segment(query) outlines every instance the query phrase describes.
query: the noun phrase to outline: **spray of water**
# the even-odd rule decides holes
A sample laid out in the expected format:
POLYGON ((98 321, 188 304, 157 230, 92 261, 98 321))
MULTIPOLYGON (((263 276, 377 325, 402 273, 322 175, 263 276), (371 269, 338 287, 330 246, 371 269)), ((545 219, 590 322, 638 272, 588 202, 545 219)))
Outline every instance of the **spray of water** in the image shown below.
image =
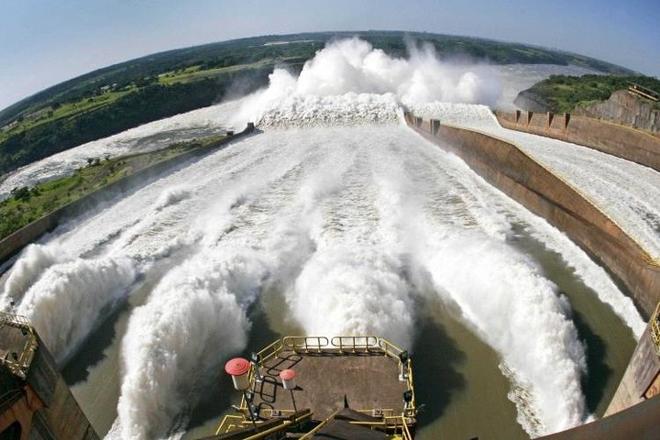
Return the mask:
POLYGON ((135 272, 131 263, 122 259, 108 259, 92 260, 77 259, 50 267, 27 291, 17 310, 18 314, 28 317, 47 345, 62 364, 79 346, 99 320, 104 309, 125 295, 128 287, 135 279, 135 272))
POLYGON ((122 348, 122 383, 118 409, 121 438, 161 438, 167 434, 172 422, 181 411, 196 401, 195 394, 200 392, 198 385, 207 381, 209 372, 225 357, 244 348, 249 327, 244 308, 239 305, 248 301, 254 295, 263 274, 255 260, 247 255, 229 255, 225 258, 205 254, 187 262, 167 275, 151 295, 150 301, 132 314, 122 348))
POLYGON ((400 103, 406 106, 437 101, 494 104, 501 93, 499 82, 488 67, 479 65, 459 66, 440 61, 429 44, 420 48, 410 44, 408 58, 393 58, 380 49, 374 49, 369 43, 357 38, 334 41, 317 53, 314 58, 305 64, 298 78, 283 69, 277 69, 270 75, 268 88, 246 99, 236 119, 242 121, 251 120, 267 126, 295 121, 297 125, 326 124, 333 121, 343 123, 359 121, 388 122, 395 118, 400 103))
POLYGON ((554 432, 583 422, 585 408, 580 383, 581 376, 586 370, 585 354, 576 330, 569 318, 567 308, 557 294, 555 285, 545 279, 530 260, 501 243, 476 234, 453 233, 450 238, 443 238, 429 248, 429 253, 424 259, 436 291, 457 303, 465 319, 474 326, 481 337, 501 354, 504 362, 529 392, 530 399, 523 403, 535 409, 531 412, 539 415, 541 425, 533 427, 529 422, 522 425, 532 435, 554 432))
POLYGON ((43 274, 45 270, 54 264, 63 259, 62 250, 57 248, 57 246, 45 246, 38 244, 30 244, 23 252, 21 256, 13 266, 5 282, 3 290, 0 296, 0 308, 6 311, 10 310, 13 304, 17 304, 22 300, 25 293, 43 274))
POLYGON ((180 420, 188 413, 219 366, 227 357, 245 347, 249 325, 246 311, 261 290, 275 288, 284 291, 296 277, 303 262, 311 250, 307 232, 318 201, 332 193, 341 175, 341 166, 319 178, 318 171, 318 151, 287 145, 278 154, 277 167, 270 162, 255 165, 230 183, 221 195, 192 224, 201 249, 193 257, 174 269, 159 283, 146 304, 135 311, 130 319, 122 350, 123 374, 117 420, 110 434, 110 438, 159 438, 172 433, 172 420, 180 420))
MULTIPOLYGON (((245 348, 249 328, 248 309, 262 290, 273 288, 284 292, 291 315, 308 334, 381 334, 409 347, 414 337, 415 296, 429 291, 458 306, 465 320, 479 336, 501 354, 503 371, 513 381, 520 422, 532 436, 580 424, 586 417, 580 381, 585 368, 584 351, 570 318, 570 306, 532 261, 506 244, 511 219, 493 207, 493 200, 505 199, 458 161, 397 123, 404 107, 431 113, 449 123, 496 124, 486 106, 451 103, 490 104, 497 99, 499 87, 483 66, 455 66, 439 61, 429 48, 411 48, 408 59, 395 59, 357 39, 332 42, 306 64, 298 78, 279 68, 271 74, 269 87, 240 101, 235 121, 256 120, 268 133, 250 138, 154 182, 86 220, 43 246, 30 248, 16 264, 4 288, 3 301, 15 297, 20 311, 29 315, 59 358, 64 360, 84 339, 106 309, 123 296, 137 274, 150 270, 150 265, 181 247, 189 250, 132 314, 121 348, 121 395, 111 436, 132 439, 161 438, 171 434, 173 421, 185 416, 224 358, 245 348)), ((567 247, 556 231, 545 229, 539 235, 563 253, 567 247)), ((607 278, 580 256, 569 258, 594 279, 607 278)), ((616 287, 607 286, 614 310, 625 306, 616 287)))

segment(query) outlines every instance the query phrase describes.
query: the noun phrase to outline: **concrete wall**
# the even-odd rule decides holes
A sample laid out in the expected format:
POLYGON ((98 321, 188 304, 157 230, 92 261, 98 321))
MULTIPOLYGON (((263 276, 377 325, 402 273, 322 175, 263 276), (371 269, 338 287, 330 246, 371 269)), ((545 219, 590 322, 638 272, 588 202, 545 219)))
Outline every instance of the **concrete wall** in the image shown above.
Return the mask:
POLYGON ((20 426, 20 440, 56 440, 60 439, 83 440, 97 440, 98 436, 79 406, 59 372, 55 361, 41 340, 27 320, 17 316, 0 313, 0 438, 16 438, 6 436, 10 434, 2 431, 7 428, 13 430, 18 422, 20 426))
MULTIPOLYGON (((406 120, 410 126, 427 139, 456 154, 485 179, 536 214, 545 218, 602 263, 625 284, 645 319, 658 319, 654 312, 660 300, 660 269, 639 246, 606 216, 563 181, 528 156, 513 144, 479 132, 440 124, 437 120, 424 121, 407 113, 406 120)), ((606 413, 615 415, 575 429, 545 437, 549 439, 640 438, 655 438, 660 417, 660 396, 656 396, 659 386, 660 360, 657 349, 651 337, 651 327, 649 324, 635 351, 606 413)), ((525 113, 526 125, 532 127, 567 126, 570 122, 567 117, 556 119, 546 113, 538 117, 525 113)))
POLYGON ((207 147, 190 151, 158 163, 129 176, 123 178, 104 187, 93 193, 87 195, 38 219, 6 237, 0 241, 0 264, 6 261, 29 244, 40 238, 44 234, 51 231, 66 219, 75 217, 101 203, 110 201, 116 198, 118 194, 126 193, 149 183, 164 173, 183 165, 189 161, 206 155, 225 145, 254 131, 254 126, 250 123, 245 130, 237 134, 230 135, 216 143, 207 147))
MULTIPOLYGON (((660 372, 660 360, 658 349, 653 341, 651 337, 651 325, 649 325, 640 340, 632 356, 628 366, 614 395, 605 413, 606 416, 616 413, 660 394, 657 388, 652 386, 658 379, 660 372)), ((658 319, 656 315, 652 319, 658 319)), ((658 419, 660 422, 660 414, 658 419)))
POLYGON ((406 120, 413 128, 427 139, 456 154, 467 162, 469 166, 489 182, 536 214, 542 216, 559 229, 563 231, 575 242, 603 264, 624 283, 643 317, 648 320, 660 299, 660 269, 636 243, 605 215, 563 181, 525 154, 515 145, 479 132, 440 124, 438 121, 428 122, 407 114, 406 120))
POLYGON ((99 438, 61 376, 54 360, 40 339, 39 344, 26 380, 27 384, 41 400, 44 406, 36 411, 33 416, 30 439, 53 439, 94 440, 99 438))
POLYGON ((660 408, 660 395, 617 414, 562 432, 539 438, 545 440, 654 440, 660 438, 659 432, 660 408))
POLYGON ((554 138, 582 145, 653 168, 660 171, 660 135, 589 117, 571 114, 533 113, 533 112, 518 111, 513 113, 501 112, 496 112, 497 119, 503 127, 525 132, 554 138))
POLYGON ((608 100, 600 102, 584 107, 578 107, 574 113, 627 125, 637 128, 654 132, 660 134, 660 111, 654 107, 654 103, 651 100, 642 98, 628 90, 618 90, 613 93, 608 100))

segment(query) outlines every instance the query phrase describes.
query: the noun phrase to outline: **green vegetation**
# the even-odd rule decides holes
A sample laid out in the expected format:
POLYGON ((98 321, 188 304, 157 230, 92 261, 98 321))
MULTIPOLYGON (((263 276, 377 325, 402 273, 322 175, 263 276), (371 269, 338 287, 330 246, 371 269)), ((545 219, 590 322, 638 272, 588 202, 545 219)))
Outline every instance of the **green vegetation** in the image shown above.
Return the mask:
POLYGON ((577 106, 586 106, 599 101, 607 100, 614 91, 627 88, 632 82, 660 92, 660 80, 651 77, 641 76, 584 75, 580 77, 559 75, 554 75, 549 78, 536 84, 529 89, 525 90, 522 94, 533 97, 538 102, 543 102, 550 112, 572 112, 577 106))
POLYGON ((86 166, 75 171, 73 175, 42 183, 32 188, 23 187, 14 189, 11 193, 11 197, 0 202, 0 239, 5 237, 35 220, 108 185, 124 177, 131 175, 152 165, 174 157, 191 150, 206 147, 222 139, 224 136, 212 136, 199 140, 176 144, 161 150, 110 159, 104 158, 88 158, 86 166))
MULTIPOLYGON (((224 95, 235 75, 228 72, 221 80, 206 79, 194 82, 163 85, 155 83, 147 85, 116 99, 111 103, 78 113, 73 117, 54 118, 12 135, 0 143, 0 172, 5 172, 64 150, 96 139, 108 136, 145 123, 212 104, 218 96, 224 95)), ((256 71, 256 74, 265 78, 267 71, 256 71)))
POLYGON ((485 59, 497 64, 526 63, 574 64, 616 74, 632 72, 617 66, 583 56, 536 47, 474 38, 422 33, 371 31, 351 33, 316 33, 248 38, 164 52, 107 67, 64 82, 36 94, 0 111, 0 175, 63 150, 149 122, 212 104, 230 94, 234 96, 247 93, 265 84, 273 66, 280 65, 296 71, 332 38, 358 36, 394 56, 404 56, 407 50, 406 35, 418 41, 432 44, 440 56, 485 59), (270 44, 274 42, 287 42, 287 44, 270 44))

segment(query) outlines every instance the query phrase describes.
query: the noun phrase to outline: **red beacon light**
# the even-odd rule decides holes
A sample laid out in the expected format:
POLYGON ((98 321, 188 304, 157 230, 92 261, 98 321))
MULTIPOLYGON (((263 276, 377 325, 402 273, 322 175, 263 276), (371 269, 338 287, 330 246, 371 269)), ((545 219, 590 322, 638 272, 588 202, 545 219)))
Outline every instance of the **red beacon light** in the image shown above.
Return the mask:
POLYGON ((249 373, 251 365, 248 360, 239 357, 231 359, 225 364, 225 372, 232 377, 234 388, 239 391, 246 391, 249 387, 249 373))
POLYGON ((296 374, 294 370, 290 369, 285 369, 279 373, 279 376, 282 381, 283 386, 285 390, 294 390, 296 387, 295 380, 296 374))

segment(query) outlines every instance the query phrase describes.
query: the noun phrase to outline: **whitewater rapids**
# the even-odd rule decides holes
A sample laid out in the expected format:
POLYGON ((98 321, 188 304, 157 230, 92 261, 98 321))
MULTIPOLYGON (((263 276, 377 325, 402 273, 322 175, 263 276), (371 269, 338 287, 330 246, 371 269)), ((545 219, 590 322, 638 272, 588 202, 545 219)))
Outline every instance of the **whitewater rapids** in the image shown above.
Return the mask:
MULTIPOLYGON (((31 247, 14 267, 5 285, 4 297, 17 301, 18 311, 31 317, 60 360, 79 344, 106 307, 129 293, 136 273, 147 274, 164 261, 177 262, 150 294, 145 304, 133 312, 122 345, 122 381, 116 430, 124 438, 151 438, 165 435, 174 417, 194 404, 194 396, 224 359, 245 347, 249 324, 245 311, 263 289, 274 286, 284 291, 291 314, 309 334, 380 334, 408 347, 414 338, 415 296, 430 290, 459 305, 467 323, 502 355, 502 360, 528 388, 533 399, 523 403, 544 422, 542 427, 525 426, 535 434, 559 430, 580 423, 586 416, 579 379, 585 367, 583 347, 570 320, 566 302, 530 259, 506 244, 512 221, 524 222, 529 214, 475 176, 463 162, 431 145, 400 124, 273 130, 251 137, 149 185, 45 242, 31 247), (68 292, 72 299, 54 309, 54 291, 68 292), (72 304, 89 297, 81 324, 72 304), (88 272, 108 273, 108 284, 100 283, 88 272)), ((586 266, 586 279, 606 284, 607 277, 592 263, 586 266)), ((561 243, 562 236, 541 221, 531 227, 561 243)), ((627 305, 624 296, 610 285, 615 308, 627 305)), ((587 257, 572 256, 576 267, 587 257)))
POLYGON ((583 146, 547 137, 530 134, 502 127, 492 113, 484 107, 478 112, 470 105, 461 105, 441 103, 415 105, 413 111, 416 115, 428 118, 438 118, 444 123, 478 131, 511 142, 543 166, 550 170, 582 195, 612 220, 640 245, 653 261, 660 262, 660 173, 652 169, 624 159, 583 146), (469 112, 478 113, 478 117, 466 118, 455 118, 459 109, 469 112))
MULTIPOLYGON (((0 300, 3 307, 28 316, 60 363, 64 363, 108 314, 140 288, 142 281, 165 271, 131 315, 120 347, 120 396, 110 438, 145 439, 170 437, 188 416, 202 390, 210 385, 223 361, 246 347, 250 325, 248 310, 265 290, 281 291, 290 317, 309 335, 378 334, 410 348, 415 338, 418 301, 431 294, 456 307, 466 325, 501 355, 501 367, 516 389, 525 389, 525 399, 515 399, 521 425, 532 437, 569 428, 589 419, 580 382, 586 371, 585 351, 571 319, 571 305, 531 258, 508 243, 515 225, 523 225, 542 243, 561 254, 565 261, 638 335, 644 326, 631 301, 620 292, 605 273, 563 235, 484 182, 460 160, 421 138, 401 122, 401 100, 490 97, 492 88, 473 74, 454 74, 440 87, 425 87, 426 77, 442 69, 424 56, 408 65, 388 60, 355 42, 337 48, 345 53, 344 64, 321 57, 298 82, 284 71, 273 72, 269 89, 242 100, 238 118, 255 118, 264 132, 240 140, 147 185, 120 200, 65 225, 24 251, 6 278, 0 300), (400 82, 384 81, 379 69, 384 66, 398 69, 400 82), (337 88, 330 80, 350 76, 359 87, 337 88), (330 77, 322 77, 327 64, 342 66, 330 77), (316 85, 336 96, 309 89, 316 85)), ((485 121, 487 107, 443 104, 455 122, 485 121)))

